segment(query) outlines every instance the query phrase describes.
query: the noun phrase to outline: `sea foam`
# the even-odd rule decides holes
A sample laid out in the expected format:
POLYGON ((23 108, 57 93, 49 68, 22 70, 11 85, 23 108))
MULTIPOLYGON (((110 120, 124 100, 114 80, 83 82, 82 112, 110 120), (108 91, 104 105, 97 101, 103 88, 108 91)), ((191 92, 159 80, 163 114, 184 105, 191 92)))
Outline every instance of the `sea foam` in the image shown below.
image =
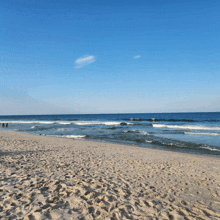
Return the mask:
POLYGON ((114 125, 118 126, 116 125, 120 125, 121 122, 108 122, 94 121, 87 122, 89 121, 85 122, 76 122, 73 124, 80 125, 112 125, 110 126, 114 125))
POLYGON ((212 151, 219 151, 220 153, 220 150, 218 149, 207 147, 200 147, 200 148, 212 151))
POLYGON ((177 125, 172 125, 156 124, 152 124, 153 127, 158 128, 164 128, 179 129, 183 129, 198 130, 220 130, 220 127, 210 127, 200 126, 184 125, 181 126, 177 125))
POLYGON ((69 125, 73 123, 70 122, 66 122, 62 121, 64 122, 56 122, 62 125, 69 125))
POLYGON ((63 137, 76 139, 80 139, 86 137, 86 135, 65 135, 67 136, 63 136, 63 137))
POLYGON ((207 135, 216 136, 220 136, 220 134, 218 133, 198 133, 188 132, 184 132, 184 134, 193 135, 207 135))
POLYGON ((25 121, 0 121, 0 123, 4 123, 17 124, 54 124, 57 122, 53 121, 27 121, 23 120, 25 121))

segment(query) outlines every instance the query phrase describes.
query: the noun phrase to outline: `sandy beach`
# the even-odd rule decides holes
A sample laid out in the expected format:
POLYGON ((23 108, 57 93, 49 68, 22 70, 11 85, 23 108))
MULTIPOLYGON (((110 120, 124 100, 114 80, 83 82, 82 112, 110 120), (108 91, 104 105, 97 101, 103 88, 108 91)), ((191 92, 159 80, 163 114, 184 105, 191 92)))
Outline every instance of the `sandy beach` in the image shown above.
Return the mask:
POLYGON ((150 149, 132 146, 60 138, 27 134, 0 131, 0 219, 7 219, 110 219, 220 219, 220 158, 150 149))

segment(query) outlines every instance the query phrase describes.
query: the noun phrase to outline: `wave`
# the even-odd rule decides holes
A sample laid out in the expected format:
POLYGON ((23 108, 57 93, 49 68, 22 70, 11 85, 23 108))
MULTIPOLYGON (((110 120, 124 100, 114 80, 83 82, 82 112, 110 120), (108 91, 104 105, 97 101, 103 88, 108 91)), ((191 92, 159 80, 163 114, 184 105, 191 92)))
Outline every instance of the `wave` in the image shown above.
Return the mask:
POLYGON ((146 119, 136 118, 126 118, 121 120, 130 121, 152 121, 150 122, 161 121, 176 122, 196 122, 196 120, 186 119, 167 119, 151 118, 146 119))
POLYGON ((118 122, 107 122, 93 121, 89 121, 91 122, 85 121, 87 122, 76 122, 73 124, 80 125, 119 125, 122 123, 118 122))
POLYGON ((114 122, 109 122, 93 121, 84 121, 86 122, 80 121, 82 122, 74 122, 74 124, 79 125, 104 125, 111 126, 126 125, 133 125, 133 123, 123 122, 118 122, 112 121, 114 122))
POLYGON ((148 119, 134 118, 126 118, 121 120, 130 121, 159 121, 162 119, 150 118, 152 119, 148 119))
POLYGON ((179 129, 183 129, 198 130, 220 130, 220 127, 209 127, 201 126, 185 125, 180 125, 182 126, 176 125, 172 125, 156 124, 152 124, 153 127, 158 128, 164 128, 179 129))
POLYGON ((61 121, 63 122, 58 122, 59 124, 64 125, 69 125, 73 123, 69 122, 61 121))
POLYGON ((189 142, 173 140, 169 139, 164 139, 160 140, 147 140, 145 141, 146 143, 154 145, 167 147, 169 149, 173 149, 178 150, 176 149, 182 150, 186 149, 190 151, 187 152, 196 152, 200 151, 201 153, 201 150, 207 152, 209 155, 212 152, 219 155, 220 149, 216 148, 216 146, 210 146, 193 143, 189 142))
POLYGON ((27 121, 23 120, 25 121, 0 121, 0 123, 16 124, 57 124, 68 125, 72 123, 70 122, 60 121, 54 120, 56 121, 35 121, 37 120, 33 121, 27 121))
POLYGON ((66 136, 61 136, 63 137, 75 139, 81 139, 86 137, 86 135, 64 135, 66 136))
POLYGON ((183 122, 196 122, 196 120, 182 119, 168 119, 163 121, 167 121, 174 122, 180 122, 178 121, 183 122))
POLYGON ((52 121, 0 121, 0 123, 6 123, 10 124, 8 123, 17 124, 54 124, 58 122, 52 121))
POLYGON ((154 141, 150 141, 146 140, 145 142, 149 144, 150 144, 154 141))
MULTIPOLYGON (((60 121, 56 120, 52 121, 39 121, 35 120, 34 122, 34 120, 28 121, 24 120, 20 121, 11 121, 7 120, 9 121, 0 121, 0 123, 17 124, 56 124, 65 125, 69 125, 74 123, 75 124, 80 124, 80 121, 79 123, 77 122, 78 123, 74 122, 77 120, 67 121, 60 121)), ((92 122, 81 122, 81 124, 100 124, 102 123, 96 122, 98 123, 92 122)), ((114 125, 114 121, 113 123, 109 122, 104 122, 103 124, 107 124, 109 123, 109 125, 114 125)), ((118 121, 117 124, 120 124, 118 121)))
POLYGON ((73 128, 60 128, 56 129, 56 131, 71 131, 76 129, 73 128))
POLYGON ((33 132, 37 132, 42 131, 40 132, 47 131, 57 130, 57 129, 56 125, 45 126, 37 125, 36 126, 32 126, 30 130, 30 128, 21 127, 21 128, 17 130, 24 131, 29 132, 29 131, 33 132))
POLYGON ((112 130, 118 129, 118 127, 114 127, 116 126, 112 127, 106 128, 112 130))
POLYGON ((123 133, 139 133, 143 135, 148 135, 148 133, 144 131, 134 130, 124 130, 123 133))
POLYGON ((161 121, 161 119, 152 118, 150 119, 146 119, 146 121, 161 121))
POLYGON ((131 118, 128 120, 133 121, 143 121, 143 119, 137 118, 131 118))
POLYGON ((126 122, 127 123, 123 122, 119 124, 122 125, 134 125, 134 123, 130 123, 126 122))
MULTIPOLYGON (((55 137, 73 139, 81 139, 87 137, 87 135, 54 135, 50 134, 52 135, 46 135, 48 136, 55 137)), ((39 134, 41 135, 45 135, 47 134, 39 134)))
POLYGON ((220 150, 218 149, 207 147, 199 147, 202 149, 213 151, 215 151, 220 152, 220 150))
MULTIPOLYGON (((47 128, 49 127, 37 126, 32 126, 31 129, 35 129, 36 131, 51 130, 61 131, 65 131, 69 130, 67 131, 74 130, 74 128, 57 128, 54 124, 54 126, 47 128)), ((28 129, 25 130, 28 131, 28 129)))
POLYGON ((216 136, 220 136, 220 134, 218 133, 198 133, 188 132, 184 132, 184 134, 193 135, 205 135, 216 136))
MULTIPOLYGON (((104 122, 100 121, 79 121, 79 122, 75 120, 69 121, 40 121, 34 120, 28 121, 24 120, 16 121, 11 121, 7 120, 9 121, 0 121, 0 123, 17 124, 48 124, 48 125, 52 124, 69 125, 73 124, 78 125, 104 125, 111 126, 128 125, 132 125, 135 123, 124 122, 108 121, 104 122)), ((34 128, 34 126, 30 127, 33 128, 34 128)))

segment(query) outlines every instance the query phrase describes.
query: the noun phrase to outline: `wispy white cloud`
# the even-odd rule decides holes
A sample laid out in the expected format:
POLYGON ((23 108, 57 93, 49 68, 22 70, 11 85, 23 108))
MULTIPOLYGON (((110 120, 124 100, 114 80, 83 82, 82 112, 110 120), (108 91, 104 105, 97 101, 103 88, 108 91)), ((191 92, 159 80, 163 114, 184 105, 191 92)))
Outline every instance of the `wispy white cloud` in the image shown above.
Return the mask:
POLYGON ((96 61, 96 58, 92 55, 86 55, 84 56, 79 58, 75 60, 75 68, 80 68, 84 66, 92 63, 96 61))
POLYGON ((141 57, 140 55, 137 55, 133 57, 133 59, 137 59, 141 57))

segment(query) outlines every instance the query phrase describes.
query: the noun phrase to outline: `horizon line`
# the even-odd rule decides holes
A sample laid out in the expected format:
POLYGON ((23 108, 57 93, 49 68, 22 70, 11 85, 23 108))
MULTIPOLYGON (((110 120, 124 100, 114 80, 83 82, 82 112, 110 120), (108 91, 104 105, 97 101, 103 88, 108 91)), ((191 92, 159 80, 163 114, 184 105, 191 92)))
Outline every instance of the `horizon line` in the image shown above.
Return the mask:
POLYGON ((11 116, 40 116, 55 115, 53 116, 58 115, 103 115, 116 114, 114 115, 119 114, 170 114, 187 113, 220 113, 220 111, 210 111, 206 112, 203 111, 199 112, 151 112, 143 113, 145 112, 139 113, 81 113, 65 114, 60 113, 62 114, 32 114, 28 115, 26 114, 10 115, 0 115, 0 117, 11 116))

